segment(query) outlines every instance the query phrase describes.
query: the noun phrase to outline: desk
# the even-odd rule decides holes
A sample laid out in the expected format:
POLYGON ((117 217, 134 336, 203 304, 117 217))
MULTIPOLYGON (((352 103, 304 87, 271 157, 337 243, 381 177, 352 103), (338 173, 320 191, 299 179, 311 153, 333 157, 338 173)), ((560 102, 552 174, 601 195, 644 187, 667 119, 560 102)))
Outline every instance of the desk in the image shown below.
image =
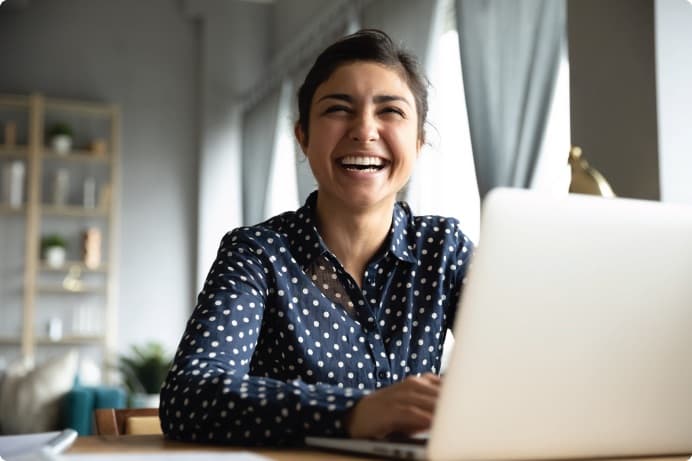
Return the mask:
MULTIPOLYGON (((375 460, 379 459, 369 456, 357 456, 338 454, 330 452, 310 449, 281 449, 230 447, 179 442, 164 439, 162 435, 126 435, 122 436, 80 436, 68 452, 73 453, 104 453, 108 452, 139 453, 169 451, 206 451, 251 452, 278 461, 354 461, 375 460)), ((617 461, 687 461, 687 457, 678 457, 618 458, 617 461)), ((605 461, 603 458, 598 461, 605 461)))
POLYGON ((202 451, 251 452, 278 461, 315 461, 322 460, 345 461, 359 461, 377 459, 372 457, 343 455, 324 451, 307 449, 284 449, 229 447, 217 445, 208 445, 178 442, 164 439, 162 435, 125 435, 121 436, 79 436, 67 453, 91 453, 122 452, 139 453, 169 451, 202 451))

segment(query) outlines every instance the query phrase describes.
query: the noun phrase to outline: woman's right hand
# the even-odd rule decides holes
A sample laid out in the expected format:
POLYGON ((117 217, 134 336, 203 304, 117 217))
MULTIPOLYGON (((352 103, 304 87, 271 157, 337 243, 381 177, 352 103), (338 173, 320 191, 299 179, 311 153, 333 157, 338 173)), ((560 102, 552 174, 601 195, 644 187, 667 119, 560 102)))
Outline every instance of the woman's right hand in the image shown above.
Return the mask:
POLYGON ((383 438, 393 433, 400 433, 409 435, 430 429, 435 405, 438 397, 441 381, 440 377, 430 372, 420 376, 410 376, 399 382, 385 388, 376 391, 362 398, 351 411, 346 422, 347 430, 352 438, 383 438))

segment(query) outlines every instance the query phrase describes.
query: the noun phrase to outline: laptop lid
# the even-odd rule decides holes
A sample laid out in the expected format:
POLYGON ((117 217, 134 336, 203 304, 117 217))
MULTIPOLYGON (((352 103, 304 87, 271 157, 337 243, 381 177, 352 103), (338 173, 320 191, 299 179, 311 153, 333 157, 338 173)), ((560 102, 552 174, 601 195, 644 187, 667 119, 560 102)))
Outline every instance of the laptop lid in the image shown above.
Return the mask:
POLYGON ((432 427, 428 455, 431 460, 547 459, 676 454, 690 454, 692 445, 692 208, 653 202, 572 195, 551 199, 524 190, 500 189, 491 192, 484 202, 480 241, 470 269, 455 326, 455 343, 432 427))

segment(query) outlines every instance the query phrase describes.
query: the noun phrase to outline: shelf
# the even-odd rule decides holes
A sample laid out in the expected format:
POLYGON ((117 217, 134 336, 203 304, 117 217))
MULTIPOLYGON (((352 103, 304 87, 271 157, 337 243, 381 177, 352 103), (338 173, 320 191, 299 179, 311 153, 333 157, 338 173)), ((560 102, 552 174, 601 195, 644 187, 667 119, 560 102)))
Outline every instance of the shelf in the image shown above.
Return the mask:
POLYGON ((69 290, 65 288, 61 285, 45 285, 37 287, 37 292, 45 294, 106 294, 106 288, 101 286, 92 286, 86 285, 79 289, 73 290, 69 290))
POLYGON ((74 217, 97 217, 101 216, 104 217, 107 215, 107 211, 104 207, 96 208, 86 208, 79 206, 69 205, 71 206, 65 206, 43 205, 42 210, 43 214, 48 215, 74 217))
POLYGON ((65 336, 58 340, 53 340, 47 337, 36 337, 36 343, 40 345, 75 345, 93 343, 99 343, 105 340, 105 335, 72 335, 70 336, 65 336))
POLYGON ((10 207, 9 205, 5 204, 0 204, 0 214, 15 214, 19 215, 21 214, 25 214, 26 210, 25 206, 23 206, 19 208, 10 207))
POLYGON ((0 145, 0 157, 19 158, 27 156, 28 150, 26 146, 17 146, 11 147, 0 145))
POLYGON ((0 97, 0 106, 8 106, 17 108, 21 108, 25 109, 29 107, 29 97, 21 95, 1 94, 0 97))
POLYGON ((108 162, 110 158, 109 154, 97 154, 88 150, 73 150, 65 154, 60 154, 46 148, 42 156, 44 160, 50 160, 72 162, 108 162))
POLYGON ((10 345, 8 346, 15 345, 20 345, 21 341, 22 340, 18 337, 0 337, 0 345, 10 345))
POLYGON ((111 117, 115 110, 115 106, 110 104, 105 104, 100 102, 67 100, 54 98, 45 98, 45 109, 51 111, 74 112, 89 116, 94 116, 111 117))
POLYGON ((60 267, 56 267, 48 266, 45 262, 41 261, 39 267, 40 270, 46 272, 69 272, 72 268, 76 267, 83 273, 105 272, 109 271, 107 265, 103 264, 95 268, 91 268, 86 266, 83 262, 79 261, 66 261, 64 265, 60 267))

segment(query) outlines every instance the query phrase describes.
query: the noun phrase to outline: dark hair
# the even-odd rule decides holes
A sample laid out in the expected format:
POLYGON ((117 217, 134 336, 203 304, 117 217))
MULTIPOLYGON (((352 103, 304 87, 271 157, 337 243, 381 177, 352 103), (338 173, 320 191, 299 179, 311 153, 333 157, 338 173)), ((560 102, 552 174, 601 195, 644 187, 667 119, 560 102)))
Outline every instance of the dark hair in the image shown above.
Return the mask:
POLYGON ((420 71, 417 59, 410 53, 396 46, 391 39, 385 32, 374 29, 364 29, 342 38, 325 49, 317 58, 298 91, 298 103, 299 115, 298 123, 307 140, 309 134, 308 129, 311 103, 317 88, 328 79, 339 66, 356 61, 369 61, 385 65, 399 71, 413 94, 415 101, 418 118, 418 137, 424 142, 424 132, 423 127, 428 113, 428 81, 420 71))

